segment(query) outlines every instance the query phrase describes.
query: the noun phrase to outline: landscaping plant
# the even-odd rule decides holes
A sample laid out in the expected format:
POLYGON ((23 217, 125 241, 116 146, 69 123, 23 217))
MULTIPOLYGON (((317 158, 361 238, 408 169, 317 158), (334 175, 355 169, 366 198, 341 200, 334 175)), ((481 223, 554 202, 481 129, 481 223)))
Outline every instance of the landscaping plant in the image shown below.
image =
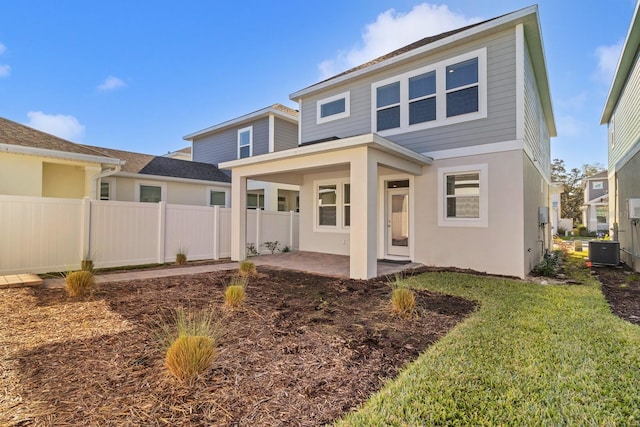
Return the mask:
POLYGON ((233 276, 230 281, 225 290, 225 306, 232 308, 236 308, 243 304, 246 294, 246 287, 248 283, 248 276, 240 274, 233 276))
POLYGON ((268 241, 263 243, 263 245, 273 254, 277 251, 279 246, 279 242, 277 241, 268 241))
POLYGON ((182 265, 186 264, 187 260, 187 251, 183 249, 179 249, 176 255, 176 264, 181 265, 182 265))
POLYGON ((239 274, 243 275, 244 276, 253 276, 257 274, 256 266, 253 262, 245 260, 239 263, 239 274))
POLYGON ((396 274, 393 282, 391 282, 392 289, 391 301, 394 311, 403 316, 410 317, 414 313, 416 301, 414 292, 408 287, 399 274, 396 274))
POLYGON ((83 296, 92 292, 95 284, 95 280, 92 272, 83 270, 68 273, 65 279, 65 288, 69 296, 74 297, 83 296))

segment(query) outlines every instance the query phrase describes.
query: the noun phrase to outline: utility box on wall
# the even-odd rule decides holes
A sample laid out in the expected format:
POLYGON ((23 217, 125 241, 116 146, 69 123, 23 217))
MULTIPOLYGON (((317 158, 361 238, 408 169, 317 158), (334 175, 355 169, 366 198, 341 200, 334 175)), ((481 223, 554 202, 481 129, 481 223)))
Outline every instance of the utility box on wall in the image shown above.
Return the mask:
POLYGON ((619 242, 615 241, 597 240, 589 241, 589 261, 595 265, 599 265, 616 266, 620 264, 620 249, 619 242))
POLYGON ((629 198, 631 199, 627 199, 628 207, 628 215, 629 219, 640 219, 640 198, 629 198))
POLYGON ((541 225, 545 225, 549 223, 549 207, 547 206, 540 206, 542 207, 538 207, 538 224, 541 225))

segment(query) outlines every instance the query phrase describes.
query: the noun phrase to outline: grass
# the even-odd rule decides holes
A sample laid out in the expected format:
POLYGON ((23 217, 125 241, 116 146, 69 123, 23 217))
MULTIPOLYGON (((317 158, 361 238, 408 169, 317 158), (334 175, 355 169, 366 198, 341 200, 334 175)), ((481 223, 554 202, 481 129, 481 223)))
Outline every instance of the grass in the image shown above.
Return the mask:
MULTIPOLYGON (((452 273, 427 273, 410 280, 412 286, 480 301, 480 309, 425 352, 394 380, 389 382, 358 411, 339 421, 337 425, 393 425, 402 426, 425 425, 520 425, 527 426, 550 425, 639 425, 640 418, 640 328, 612 315, 597 283, 588 275, 583 276, 585 285, 545 286, 511 280, 452 273)), ((582 260, 575 258, 577 271, 582 260)))

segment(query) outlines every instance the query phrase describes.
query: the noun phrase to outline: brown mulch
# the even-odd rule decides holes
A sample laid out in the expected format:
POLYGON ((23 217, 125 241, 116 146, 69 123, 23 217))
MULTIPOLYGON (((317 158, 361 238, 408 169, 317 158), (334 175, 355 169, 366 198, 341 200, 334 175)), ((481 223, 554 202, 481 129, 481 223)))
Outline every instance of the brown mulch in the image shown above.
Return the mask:
POLYGON ((592 270, 602 285, 602 290, 610 306, 613 313, 626 320, 636 324, 640 324, 640 273, 634 273, 627 268, 623 267, 597 267, 592 270))
POLYGON ((394 315, 389 305, 390 286, 384 281, 343 280, 283 270, 259 269, 259 275, 250 281, 244 306, 234 311, 223 308, 223 290, 230 273, 214 273, 101 285, 92 298, 70 299, 62 289, 9 289, 0 291, 0 425, 221 425, 305 426, 325 424, 358 407, 387 380, 475 309, 475 302, 425 291, 417 292, 417 316, 407 319, 394 315), (157 342, 156 329, 178 306, 194 309, 215 307, 224 333, 217 341, 217 357, 212 368, 191 384, 180 384, 164 368, 164 351, 157 342))

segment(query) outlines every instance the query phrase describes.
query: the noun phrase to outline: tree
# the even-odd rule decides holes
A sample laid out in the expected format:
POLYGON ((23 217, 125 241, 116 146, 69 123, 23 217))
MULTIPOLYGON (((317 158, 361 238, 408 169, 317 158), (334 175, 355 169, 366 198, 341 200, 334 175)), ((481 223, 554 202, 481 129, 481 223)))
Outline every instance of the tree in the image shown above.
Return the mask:
POLYGON ((590 177, 604 170, 603 165, 599 163, 589 164, 583 164, 582 168, 572 168, 568 173, 563 160, 559 159, 553 159, 551 166, 551 178, 553 182, 559 182, 563 184, 563 192, 561 195, 561 217, 567 218, 571 218, 575 224, 580 223, 582 216, 582 208, 584 204, 584 189, 581 182, 586 178, 590 177))

